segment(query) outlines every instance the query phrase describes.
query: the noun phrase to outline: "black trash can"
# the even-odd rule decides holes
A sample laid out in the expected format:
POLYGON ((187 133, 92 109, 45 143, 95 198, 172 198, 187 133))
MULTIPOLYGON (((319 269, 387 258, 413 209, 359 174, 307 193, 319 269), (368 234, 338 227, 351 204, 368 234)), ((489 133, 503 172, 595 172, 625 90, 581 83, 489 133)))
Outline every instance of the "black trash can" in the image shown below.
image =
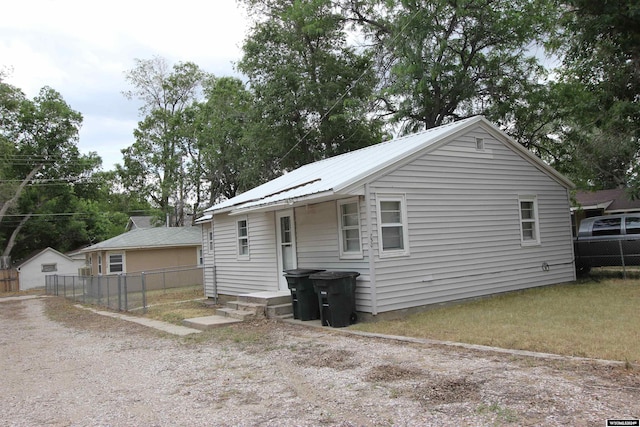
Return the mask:
POLYGON ((294 319, 297 319, 305 321, 310 320, 315 320, 320 318, 318 298, 313 286, 313 282, 309 278, 311 274, 322 272, 325 270, 311 269, 292 269, 284 271, 286 280, 291 293, 294 319))
POLYGON ((323 326, 340 327, 345 327, 357 321, 355 298, 356 280, 360 273, 356 272, 326 271, 313 274, 309 277, 313 282, 314 288, 318 296, 318 301, 321 321, 323 326))

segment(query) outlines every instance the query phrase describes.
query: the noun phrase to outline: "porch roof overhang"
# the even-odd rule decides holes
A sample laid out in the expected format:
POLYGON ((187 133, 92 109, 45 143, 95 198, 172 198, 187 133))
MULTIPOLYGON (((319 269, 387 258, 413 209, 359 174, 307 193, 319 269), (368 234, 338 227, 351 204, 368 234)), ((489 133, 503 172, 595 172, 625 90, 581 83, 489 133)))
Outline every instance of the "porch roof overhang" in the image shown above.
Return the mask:
POLYGON ((328 190, 312 194, 304 195, 271 201, 261 200, 259 202, 251 203, 247 203, 242 205, 229 208, 226 212, 231 216, 259 212, 267 212, 280 210, 324 202, 350 196, 335 193, 333 190, 328 190))

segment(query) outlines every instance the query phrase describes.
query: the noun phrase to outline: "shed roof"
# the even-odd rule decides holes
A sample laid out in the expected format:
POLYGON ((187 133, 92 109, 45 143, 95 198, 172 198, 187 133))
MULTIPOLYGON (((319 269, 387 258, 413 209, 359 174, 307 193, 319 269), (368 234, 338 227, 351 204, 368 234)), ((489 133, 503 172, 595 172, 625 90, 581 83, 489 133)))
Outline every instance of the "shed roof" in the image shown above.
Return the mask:
POLYGON ((321 199, 341 194, 346 194, 356 186, 363 184, 374 175, 395 166, 413 155, 446 142, 463 132, 467 131, 472 127, 478 125, 509 145, 517 152, 568 188, 573 187, 571 182, 508 136, 481 116, 475 116, 470 118, 391 140, 305 165, 237 196, 219 203, 209 208, 205 212, 224 212, 239 213, 244 211, 269 207, 291 205, 297 201, 321 199))
POLYGON ((101 250, 124 250, 165 247, 194 246, 201 245, 201 233, 198 227, 156 227, 154 228, 148 228, 134 229, 99 243, 93 245, 83 249, 82 252, 86 253, 101 250))

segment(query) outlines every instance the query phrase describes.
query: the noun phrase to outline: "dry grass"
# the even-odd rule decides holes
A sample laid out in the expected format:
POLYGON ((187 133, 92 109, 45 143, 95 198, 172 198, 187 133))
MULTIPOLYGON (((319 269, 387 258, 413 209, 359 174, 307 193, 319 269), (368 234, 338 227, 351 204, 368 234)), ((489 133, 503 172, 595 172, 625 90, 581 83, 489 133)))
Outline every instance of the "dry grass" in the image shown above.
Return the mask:
POLYGON ((640 279, 637 275, 626 281, 601 272, 576 283, 540 288, 500 295, 494 297, 437 308, 399 320, 352 325, 353 329, 378 333, 426 338, 576 356, 640 363, 640 286, 640 279))
POLYGON ((177 303, 166 302, 160 305, 155 305, 148 308, 146 314, 143 316, 150 318, 180 325, 184 319, 206 316, 210 316, 215 314, 213 308, 206 305, 203 300, 197 300, 177 302, 177 303))
POLYGON ((202 285, 194 285, 194 286, 175 288, 171 288, 164 290, 147 291, 147 305, 150 306, 166 303, 173 303, 179 301, 184 301, 204 298, 204 290, 202 285))

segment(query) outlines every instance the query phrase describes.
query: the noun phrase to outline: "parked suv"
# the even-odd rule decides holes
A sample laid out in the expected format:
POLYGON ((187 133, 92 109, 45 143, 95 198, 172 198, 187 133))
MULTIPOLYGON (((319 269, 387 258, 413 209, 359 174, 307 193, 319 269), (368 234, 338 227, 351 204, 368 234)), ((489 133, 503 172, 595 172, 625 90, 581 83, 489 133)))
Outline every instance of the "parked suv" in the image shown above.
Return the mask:
POLYGON ((581 221, 578 234, 574 242, 575 263, 577 272, 587 272, 593 267, 640 265, 640 213, 628 214, 611 215, 587 218, 581 221))

